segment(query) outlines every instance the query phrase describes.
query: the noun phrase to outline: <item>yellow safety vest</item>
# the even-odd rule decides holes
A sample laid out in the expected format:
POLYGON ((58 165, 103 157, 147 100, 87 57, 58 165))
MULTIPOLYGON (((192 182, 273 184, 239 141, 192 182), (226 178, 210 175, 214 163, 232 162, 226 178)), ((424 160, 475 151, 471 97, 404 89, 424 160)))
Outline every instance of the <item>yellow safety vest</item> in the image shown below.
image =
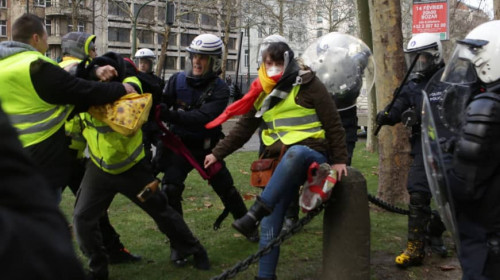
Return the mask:
MULTIPOLYGON (((124 172, 131 168, 142 159, 145 157, 143 142, 142 130, 140 130, 132 136, 125 136, 113 130, 105 123, 94 118, 88 113, 83 113, 83 120, 85 127, 83 131, 83 135, 87 141, 91 160, 99 167, 106 172, 112 174, 119 174, 124 172)), ((140 81, 135 77, 128 77, 123 82, 131 82, 135 83, 141 87, 140 81)))
POLYGON ((30 64, 38 59, 42 59, 57 66, 57 63, 36 51, 26 51, 18 53, 0 60, 0 97, 2 101, 2 108, 8 115, 11 122, 18 132, 21 143, 25 147, 40 143, 48 138, 61 128, 73 107, 69 105, 56 105, 48 103, 42 100, 36 92, 31 81, 30 72, 30 64))
MULTIPOLYGON (((296 104, 295 100, 301 86, 299 85, 293 87, 291 91, 286 98, 264 113, 262 116, 263 121, 265 122, 266 128, 262 130, 262 140, 265 145, 269 146, 279 140, 286 145, 292 145, 308 138, 325 138, 325 132, 322 127, 322 125, 317 116, 315 109, 306 108, 296 104)), ((262 93, 254 105, 258 110, 262 105, 262 93)))

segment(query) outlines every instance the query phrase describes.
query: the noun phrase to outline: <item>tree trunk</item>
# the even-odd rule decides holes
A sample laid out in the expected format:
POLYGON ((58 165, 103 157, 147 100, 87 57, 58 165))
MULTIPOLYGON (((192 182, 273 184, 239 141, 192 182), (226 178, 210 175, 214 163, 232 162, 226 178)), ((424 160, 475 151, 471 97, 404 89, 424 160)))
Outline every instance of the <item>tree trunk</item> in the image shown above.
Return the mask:
POLYGON ((161 76, 162 69, 164 68, 164 64, 165 62, 168 45, 169 35, 171 30, 171 26, 167 25, 166 26, 163 35, 163 42, 162 42, 160 54, 157 66, 156 67, 156 74, 157 76, 161 76))
MULTIPOLYGON (((370 19, 370 15, 369 0, 356 0, 356 7, 358 12, 357 17, 358 24, 360 29, 360 35, 362 42, 363 40, 373 53, 373 46, 372 33, 370 19)), ((375 152, 378 146, 378 140, 372 132, 374 131, 376 110, 376 102, 375 87, 368 93, 368 111, 367 134, 366 149, 371 152, 375 152)))
MULTIPOLYGON (((377 92, 376 97, 377 111, 383 110, 386 105, 392 100, 394 89, 400 85, 406 71, 402 47, 403 45, 401 26, 401 8, 399 0, 370 0, 371 8, 371 15, 373 39, 373 50, 376 67, 377 79, 376 77, 377 92)), ((406 186, 410 161, 408 131, 400 124, 393 127, 386 126, 381 129, 379 134, 379 181, 378 196, 391 203, 398 202, 406 202, 408 198, 406 186)))
POLYGON ((494 0, 493 3, 494 19, 499 20, 500 18, 500 1, 496 0, 494 0))

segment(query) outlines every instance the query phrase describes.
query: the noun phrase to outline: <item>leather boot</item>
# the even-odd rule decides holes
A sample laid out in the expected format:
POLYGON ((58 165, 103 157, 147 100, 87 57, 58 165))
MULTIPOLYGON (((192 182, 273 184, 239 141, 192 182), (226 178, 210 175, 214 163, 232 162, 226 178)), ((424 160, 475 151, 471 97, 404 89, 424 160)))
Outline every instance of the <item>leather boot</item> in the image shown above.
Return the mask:
POLYGON ((426 231, 430 218, 430 195, 426 193, 416 192, 410 194, 410 199, 408 223, 408 237, 407 248, 399 255, 394 259, 397 266, 404 268, 411 266, 421 265, 425 257, 425 243, 426 231))
POLYGON ((259 224, 263 217, 269 215, 273 210, 267 206, 261 201, 259 196, 256 201, 251 207, 245 215, 239 219, 235 220, 232 224, 232 226, 246 237, 249 238, 254 234, 257 229, 259 224))
POLYGON ((437 211, 433 209, 431 216, 430 221, 428 225, 426 238, 427 244, 430 249, 432 253, 434 253, 444 258, 448 256, 448 252, 443 240, 442 235, 445 230, 445 227, 437 211))

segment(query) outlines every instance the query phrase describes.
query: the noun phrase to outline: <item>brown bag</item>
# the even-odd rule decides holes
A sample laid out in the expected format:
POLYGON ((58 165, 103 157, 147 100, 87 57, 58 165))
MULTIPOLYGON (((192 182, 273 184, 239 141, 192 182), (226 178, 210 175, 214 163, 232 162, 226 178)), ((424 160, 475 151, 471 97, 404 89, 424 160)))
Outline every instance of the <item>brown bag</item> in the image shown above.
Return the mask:
POLYGON ((286 146, 284 144, 278 158, 262 158, 262 156, 251 164, 251 180, 250 182, 251 186, 263 188, 266 186, 283 155, 286 150, 286 146))

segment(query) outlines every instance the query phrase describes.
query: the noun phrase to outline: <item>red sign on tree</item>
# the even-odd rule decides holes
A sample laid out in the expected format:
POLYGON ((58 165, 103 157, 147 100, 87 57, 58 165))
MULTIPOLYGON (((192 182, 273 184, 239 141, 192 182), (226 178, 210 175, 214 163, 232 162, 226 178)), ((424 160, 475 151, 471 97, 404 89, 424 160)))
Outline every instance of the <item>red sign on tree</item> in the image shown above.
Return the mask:
POLYGON ((447 0, 413 0, 413 17, 412 32, 413 34, 424 33, 439 33, 442 40, 448 39, 448 5, 447 0))

